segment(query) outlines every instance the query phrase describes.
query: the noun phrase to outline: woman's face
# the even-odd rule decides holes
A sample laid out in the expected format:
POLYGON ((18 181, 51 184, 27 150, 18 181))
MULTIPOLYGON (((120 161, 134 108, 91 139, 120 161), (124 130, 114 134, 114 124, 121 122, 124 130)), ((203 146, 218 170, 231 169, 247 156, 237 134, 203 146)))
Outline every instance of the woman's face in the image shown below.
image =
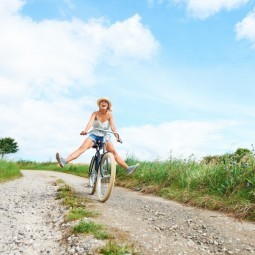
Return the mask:
POLYGON ((100 109, 105 109, 106 111, 109 107, 109 105, 107 101, 105 100, 101 100, 103 101, 100 101, 99 105, 100 109))

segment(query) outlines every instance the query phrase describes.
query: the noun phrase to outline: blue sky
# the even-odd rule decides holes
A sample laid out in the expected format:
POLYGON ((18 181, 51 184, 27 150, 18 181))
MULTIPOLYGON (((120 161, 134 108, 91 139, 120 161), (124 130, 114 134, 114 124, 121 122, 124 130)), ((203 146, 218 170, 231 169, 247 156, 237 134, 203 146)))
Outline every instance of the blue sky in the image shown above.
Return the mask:
MULTIPOLYGON (((97 109, 96 99, 105 95, 111 99, 116 126, 123 140, 123 145, 116 144, 117 149, 122 156, 133 154, 141 160, 166 159, 171 155, 177 157, 186 158, 193 154, 198 159, 204 156, 231 152, 240 147, 251 148, 255 135, 254 112, 255 76, 255 2, 250 0, 124 0, 120 1, 78 0, 1 0, 0 5, 0 125, 0 137, 12 137, 18 142, 20 149, 18 153, 9 155, 12 160, 22 159, 41 161, 55 160, 56 150, 66 156, 78 147, 85 138, 78 135, 86 124, 91 113, 97 109)), ((74 162, 88 162, 93 151, 90 151, 74 162)))

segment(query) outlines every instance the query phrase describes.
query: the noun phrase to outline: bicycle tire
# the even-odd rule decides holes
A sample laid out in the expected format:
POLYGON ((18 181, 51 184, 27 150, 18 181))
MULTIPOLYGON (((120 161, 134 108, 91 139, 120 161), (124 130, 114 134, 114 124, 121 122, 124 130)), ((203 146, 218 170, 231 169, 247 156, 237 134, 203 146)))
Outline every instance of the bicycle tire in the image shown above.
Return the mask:
POLYGON ((103 156, 100 163, 100 167, 101 171, 100 170, 98 171, 97 184, 97 193, 99 201, 104 202, 108 199, 112 191, 114 185, 116 173, 116 163, 113 154, 108 152, 103 156))
POLYGON ((88 175, 89 180, 88 191, 89 194, 92 195, 95 193, 96 188, 97 176, 97 172, 95 168, 96 164, 95 163, 95 156, 93 156, 90 163, 88 175))

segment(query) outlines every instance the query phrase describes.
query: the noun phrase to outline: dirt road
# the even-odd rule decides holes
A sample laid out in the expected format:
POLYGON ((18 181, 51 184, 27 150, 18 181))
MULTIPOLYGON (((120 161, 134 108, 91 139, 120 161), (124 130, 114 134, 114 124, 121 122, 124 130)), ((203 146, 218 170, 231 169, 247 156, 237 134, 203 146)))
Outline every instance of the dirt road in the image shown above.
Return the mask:
MULTIPOLYGON (((255 254, 255 223, 241 222, 223 214, 184 206, 177 203, 152 196, 148 196, 121 188, 115 187, 110 199, 105 203, 101 203, 96 200, 96 196, 89 196, 85 192, 86 179, 79 177, 60 173, 44 171, 33 171, 25 170, 21 179, 6 183, 0 185, 1 198, 0 209, 0 236, 2 240, 0 244, 0 254, 55 254, 91 254, 89 248, 94 240, 83 239, 86 246, 86 253, 84 248, 83 253, 76 249, 71 250, 61 249, 60 240, 61 229, 57 226, 63 226, 63 210, 56 200, 51 199, 55 192, 52 187, 52 180, 61 179, 83 195, 92 198, 90 206, 102 213, 95 220, 105 225, 119 237, 120 241, 132 244, 146 255, 177 255, 230 254, 246 255, 255 254), (41 240, 34 235, 27 240, 25 231, 20 230, 24 238, 12 247, 11 242, 14 235, 18 239, 20 226, 14 226, 19 222, 18 218, 24 218, 31 207, 34 213, 29 215, 31 223, 29 227, 33 229, 33 216, 41 213, 40 228, 51 232, 51 238, 44 238, 52 248, 47 250, 42 247, 41 240), (53 225, 43 218, 42 209, 50 214, 55 220, 62 223, 53 225), (26 207, 22 206, 26 196, 31 193, 38 194, 36 205, 34 198, 26 202, 26 207), (12 227, 6 220, 10 222, 7 214, 16 219, 11 221, 12 227), (19 192, 24 198, 19 200, 16 196, 19 192), (22 210, 9 211, 16 206, 22 210), (35 206, 47 203, 44 208, 35 206), (45 196, 45 187, 47 187, 48 196, 45 196), (12 250, 8 252, 7 243, 12 250), (43 186, 41 192, 38 185, 43 186), (3 233, 11 236, 6 237, 3 233), (14 192, 12 187, 16 187, 14 192), (26 253, 27 249, 31 253, 26 253), (22 194, 22 190, 26 195, 22 194)), ((83 245, 79 239, 79 246, 83 245)))

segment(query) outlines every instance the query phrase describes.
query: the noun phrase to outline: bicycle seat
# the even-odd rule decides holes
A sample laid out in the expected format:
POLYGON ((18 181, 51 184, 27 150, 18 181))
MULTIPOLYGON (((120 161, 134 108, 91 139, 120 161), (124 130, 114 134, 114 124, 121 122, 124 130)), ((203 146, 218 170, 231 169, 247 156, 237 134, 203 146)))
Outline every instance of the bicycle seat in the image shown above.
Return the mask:
POLYGON ((96 149, 98 148, 101 149, 102 148, 104 143, 96 142, 97 143, 93 143, 95 144, 91 147, 96 149))

